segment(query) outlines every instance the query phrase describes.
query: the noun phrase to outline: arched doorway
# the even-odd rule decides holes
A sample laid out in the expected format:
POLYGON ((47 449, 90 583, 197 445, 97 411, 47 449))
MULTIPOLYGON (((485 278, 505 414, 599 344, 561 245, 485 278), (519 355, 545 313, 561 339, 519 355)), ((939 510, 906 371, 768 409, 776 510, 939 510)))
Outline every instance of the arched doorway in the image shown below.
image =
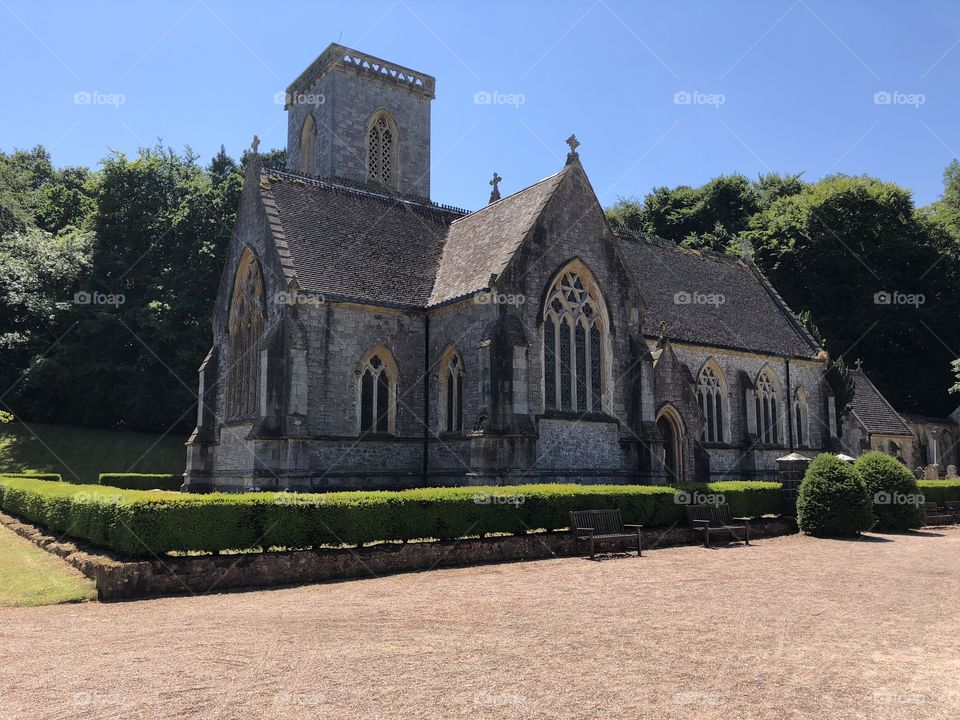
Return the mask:
POLYGON ((684 482, 683 464, 684 450, 684 435, 682 422, 679 415, 674 407, 668 405, 661 410, 657 418, 657 427, 661 435, 663 444, 662 461, 666 476, 667 483, 672 484, 684 482))

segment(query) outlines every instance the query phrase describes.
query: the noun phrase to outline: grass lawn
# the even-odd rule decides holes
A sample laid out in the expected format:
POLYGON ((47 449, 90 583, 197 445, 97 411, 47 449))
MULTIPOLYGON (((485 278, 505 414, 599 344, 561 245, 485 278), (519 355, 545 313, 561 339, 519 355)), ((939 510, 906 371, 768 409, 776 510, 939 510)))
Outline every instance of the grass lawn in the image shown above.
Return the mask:
POLYGON ((99 474, 112 472, 183 473, 186 462, 185 438, 178 436, 162 436, 154 434, 46 424, 14 422, 0 427, 0 472, 24 472, 28 471, 60 473, 64 481, 73 482, 96 483, 99 474))
POLYGON ((97 598, 94 582, 59 558, 44 551, 6 527, 0 525, 0 606, 31 606, 83 601, 97 598))

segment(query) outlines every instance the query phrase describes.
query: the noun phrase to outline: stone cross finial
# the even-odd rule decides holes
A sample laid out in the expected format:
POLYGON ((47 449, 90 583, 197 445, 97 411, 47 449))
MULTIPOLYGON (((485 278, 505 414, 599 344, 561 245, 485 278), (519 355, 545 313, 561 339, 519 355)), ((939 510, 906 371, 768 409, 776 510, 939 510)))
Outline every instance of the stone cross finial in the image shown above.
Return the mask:
POLYGON ((858 358, 854 364, 854 370, 858 371, 862 371, 862 363, 863 363, 862 359, 858 358))
POLYGON ((580 144, 576 137, 575 134, 571 134, 565 142, 570 148, 567 157, 567 165, 580 157, 576 151, 580 144))
POLYGON ((257 154, 260 143, 260 139, 258 135, 255 134, 252 141, 251 145, 251 149, 254 154, 257 154))
POLYGON ((752 253, 753 249, 752 244, 749 240, 745 238, 741 238, 740 241, 742 254, 742 258, 744 261, 749 263, 752 262, 752 253))
POLYGON ((667 337, 667 333, 668 327, 667 323, 664 321, 659 322, 659 341, 665 341, 667 337))
POLYGON ((501 195, 499 191, 498 185, 502 178, 497 172, 494 172, 493 177, 489 183, 492 187, 489 202, 492 203, 496 201, 501 199, 501 195))

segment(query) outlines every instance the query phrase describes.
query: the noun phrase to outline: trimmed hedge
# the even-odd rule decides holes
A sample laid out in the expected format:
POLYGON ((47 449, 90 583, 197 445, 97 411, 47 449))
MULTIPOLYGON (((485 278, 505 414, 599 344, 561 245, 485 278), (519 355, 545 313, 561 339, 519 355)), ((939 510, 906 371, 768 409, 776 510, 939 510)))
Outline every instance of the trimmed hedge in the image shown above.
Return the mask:
POLYGON ((797 519, 800 530, 814 536, 823 537, 855 535, 871 528, 873 524, 872 503, 863 480, 852 465, 829 453, 822 453, 811 462, 800 485, 797 500, 797 519))
POLYGON ((872 511, 876 522, 874 529, 884 531, 901 531, 922 527, 923 519, 921 492, 915 477, 906 466, 890 455, 872 450, 857 458, 853 468, 863 481, 872 504, 872 511))
POLYGON ((930 502, 936 502, 941 504, 947 501, 960 501, 960 479, 955 480, 922 480, 918 481, 919 490, 925 497, 925 501, 930 502))
MULTIPOLYGON (((687 493, 690 501, 716 502, 729 504, 732 517, 758 517, 764 515, 780 515, 782 502, 782 484, 775 482, 743 481, 723 481, 711 483, 685 484, 675 486, 678 493, 687 493)), ((685 516, 681 519, 685 522, 685 516)))
POLYGON ((156 490, 179 491, 183 483, 183 476, 179 474, 155 474, 133 473, 100 473, 98 480, 98 484, 132 490, 156 490))
POLYGON ((0 472, 0 476, 7 477, 20 477, 57 482, 62 482, 63 480, 61 475, 56 473, 32 473, 28 472, 16 473, 4 473, 0 472))
MULTIPOLYGON (((534 485, 483 487, 430 488, 401 491, 343 492, 325 494, 267 493, 193 495, 181 493, 124 490, 102 485, 84 486, 0 477, 0 508, 55 531, 78 537, 125 555, 140 556, 175 551, 213 551, 279 547, 297 548, 436 538, 444 540, 495 533, 520 534, 536 530, 559 530, 568 527, 570 510, 620 508, 624 521, 655 527, 684 522, 685 515, 674 488, 659 486, 622 486, 534 485)), ((762 514, 772 510, 774 495, 779 503, 780 487, 777 483, 711 483, 704 487, 723 496, 743 514, 762 514)))

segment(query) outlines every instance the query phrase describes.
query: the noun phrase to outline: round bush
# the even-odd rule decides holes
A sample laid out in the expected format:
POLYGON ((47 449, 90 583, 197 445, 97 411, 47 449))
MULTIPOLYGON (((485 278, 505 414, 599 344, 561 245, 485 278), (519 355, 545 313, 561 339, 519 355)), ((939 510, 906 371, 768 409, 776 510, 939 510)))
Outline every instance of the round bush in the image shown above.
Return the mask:
POLYGON ((920 527, 923 523, 923 514, 921 508, 923 498, 916 479, 909 469, 893 457, 880 452, 868 452, 861 456, 854 465, 855 470, 863 481, 872 504, 872 510, 876 523, 875 528, 881 530, 906 530, 920 527))
POLYGON ((800 486, 797 501, 797 520, 801 531, 811 535, 822 537, 855 535, 870 528, 873 523, 871 504, 863 481, 851 465, 830 454, 824 453, 816 457, 809 467, 800 486))

